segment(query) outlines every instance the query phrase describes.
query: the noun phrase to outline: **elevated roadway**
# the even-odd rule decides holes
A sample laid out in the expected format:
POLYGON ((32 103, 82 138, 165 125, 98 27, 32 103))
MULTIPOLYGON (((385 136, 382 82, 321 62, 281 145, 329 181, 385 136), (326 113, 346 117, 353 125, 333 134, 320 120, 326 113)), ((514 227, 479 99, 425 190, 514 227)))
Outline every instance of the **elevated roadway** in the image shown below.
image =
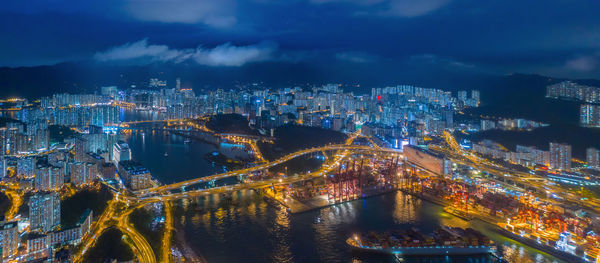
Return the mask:
POLYGON ((352 145, 338 144, 336 145, 330 145, 306 149, 294 152, 276 160, 252 167, 208 176, 202 177, 180 182, 142 190, 135 192, 138 197, 142 197, 167 191, 191 186, 196 184, 203 183, 215 180, 219 180, 227 178, 246 174, 257 171, 268 169, 288 161, 297 157, 317 152, 347 150, 355 152, 363 152, 368 151, 396 153, 400 153, 399 150, 386 148, 375 148, 370 146, 352 145))

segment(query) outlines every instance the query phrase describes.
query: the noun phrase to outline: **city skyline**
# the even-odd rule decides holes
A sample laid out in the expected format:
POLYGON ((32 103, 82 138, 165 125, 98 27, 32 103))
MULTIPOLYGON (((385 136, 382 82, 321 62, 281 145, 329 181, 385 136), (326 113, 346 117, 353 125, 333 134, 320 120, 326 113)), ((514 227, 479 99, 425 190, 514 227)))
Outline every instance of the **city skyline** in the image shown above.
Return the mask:
MULTIPOLYGON (((355 94, 339 84, 275 89, 251 85, 229 90, 218 89, 199 93, 181 86, 182 80, 150 78, 143 87, 104 86, 90 94, 59 93, 31 100, 16 98, 2 100, 1 112, 5 122, 0 128, 1 160, 0 186, 12 205, 5 213, 5 242, 0 241, 7 260, 22 258, 33 260, 61 257, 61 250, 71 261, 100 260, 104 245, 95 245, 106 241, 109 231, 120 231, 128 241, 123 244, 113 243, 114 248, 141 252, 134 257, 143 262, 157 262, 196 258, 195 253, 210 253, 196 248, 193 253, 173 244, 168 229, 175 227, 171 221, 172 206, 178 207, 191 200, 225 192, 240 193, 248 189, 261 190, 271 200, 287 208, 289 216, 310 211, 393 193, 411 194, 444 206, 445 213, 468 221, 476 217, 506 230, 503 235, 527 243, 530 237, 522 239, 510 227, 536 226, 543 223, 518 219, 528 212, 521 207, 532 202, 539 216, 552 219, 552 213, 574 209, 569 203, 580 202, 580 209, 594 216, 598 205, 593 193, 564 190, 578 186, 592 192, 600 185, 597 143, 568 137, 579 148, 574 152, 571 145, 551 137, 541 137, 542 147, 536 142, 528 142, 510 150, 486 136, 478 138, 468 136, 492 132, 524 134, 550 128, 559 132, 564 127, 526 119, 468 114, 484 103, 479 90, 451 91, 407 85, 372 88, 368 94, 355 94), (164 240, 160 249, 142 225, 131 224, 128 220, 140 220, 139 213, 147 213, 146 220, 154 220, 164 240), (180 154, 198 147, 215 147, 207 154, 180 154), (105 198, 94 206, 81 195, 93 195, 105 198), (424 191, 440 191, 444 198, 425 196, 424 191), (27 199, 28 213, 20 212, 16 206, 27 199), (321 190, 307 189, 301 183, 307 181, 316 184, 321 190), (14 223, 29 224, 29 229, 17 230, 14 223), (503 202, 485 203, 485 199, 506 198, 503 202), (490 210, 504 202, 511 204, 496 211, 490 210), (16 232, 25 235, 25 241, 18 242, 16 232), (452 186, 439 188, 438 179, 452 186), (186 168, 178 168, 170 162, 181 162, 186 168), (157 152, 146 148, 159 146, 164 150, 157 152), (482 203, 468 203, 471 197, 482 203), (203 165, 207 171, 196 171, 203 165), (472 194, 463 192, 469 187, 472 194)), ((566 260, 600 260, 600 255, 593 245, 599 237, 592 232, 584 233, 579 224, 595 228, 594 218, 562 213, 566 225, 542 224, 550 233, 546 238, 557 238, 556 244, 540 243, 531 246, 566 260)), ((597 102, 597 88, 566 81, 546 86, 545 101, 574 100, 582 106, 597 102)), ((351 246, 365 248, 363 242, 380 242, 357 236, 351 246)), ((576 110, 570 118, 584 129, 589 129, 576 110)), ((127 259, 126 251, 106 256, 127 259)), ((432 246, 425 254, 436 253, 432 246)), ((490 248, 485 247, 479 252, 488 253, 490 248)), ((469 234, 484 237, 479 231, 469 234)), ((449 239, 437 237, 436 243, 449 239)), ((177 242, 188 242, 180 236, 177 242)), ((464 247, 451 247, 460 252, 464 247)))

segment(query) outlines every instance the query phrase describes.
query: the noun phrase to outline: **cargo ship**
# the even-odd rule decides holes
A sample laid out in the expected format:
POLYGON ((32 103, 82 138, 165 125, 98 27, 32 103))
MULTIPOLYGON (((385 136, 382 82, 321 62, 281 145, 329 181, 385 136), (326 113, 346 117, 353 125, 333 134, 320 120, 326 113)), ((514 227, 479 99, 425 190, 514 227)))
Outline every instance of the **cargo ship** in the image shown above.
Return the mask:
POLYGON ((414 228, 408 230, 394 231, 383 233, 370 232, 366 235, 356 235, 347 239, 346 243, 355 249, 366 251, 399 255, 461 255, 482 254, 495 253, 496 248, 493 242, 486 236, 477 231, 470 228, 465 229, 459 228, 443 227, 435 230, 432 234, 426 235, 414 228))
POLYGON ((561 251, 556 249, 556 241, 550 240, 530 234, 516 233, 508 229, 504 224, 500 224, 500 227, 496 228, 497 232, 512 239, 522 243, 531 247, 542 251, 567 262, 574 263, 596 262, 594 258, 584 259, 589 255, 577 255, 569 252, 561 251))

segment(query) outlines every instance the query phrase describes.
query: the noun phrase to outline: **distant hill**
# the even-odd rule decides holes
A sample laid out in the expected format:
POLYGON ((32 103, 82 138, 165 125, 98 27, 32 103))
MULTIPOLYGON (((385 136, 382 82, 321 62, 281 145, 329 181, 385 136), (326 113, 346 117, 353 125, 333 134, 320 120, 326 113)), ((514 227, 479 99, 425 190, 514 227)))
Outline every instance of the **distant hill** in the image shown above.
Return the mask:
MULTIPOLYGON (((567 80, 565 79, 558 79, 537 75, 512 74, 487 81, 480 89, 482 102, 481 107, 469 110, 466 112, 476 115, 487 115, 504 117, 523 118, 559 125, 578 125, 579 106, 582 102, 569 101, 545 98, 546 86, 567 80)), ((600 87, 600 80, 572 80, 582 84, 600 87)))
POLYGON ((232 133, 237 134, 256 135, 260 135, 258 132, 250 128, 248 122, 247 118, 239 114, 216 114, 218 115, 211 116, 209 120, 206 124, 207 128, 214 131, 218 133, 232 133))
POLYGON ((139 88, 147 88, 149 78, 158 78, 167 80, 170 87, 174 87, 175 79, 181 77, 183 88, 192 88, 197 92, 207 89, 215 89, 219 88, 230 89, 241 83, 246 84, 256 82, 260 83, 264 81, 270 86, 297 85, 304 83, 313 83, 320 80, 319 74, 303 63, 278 63, 274 62, 249 64, 241 67, 213 67, 183 64, 166 64, 160 63, 141 66, 106 64, 87 61, 74 63, 62 63, 51 66, 23 67, 16 68, 0 67, 0 97, 16 96, 30 98, 46 96, 56 93, 90 93, 99 91, 99 87, 115 85, 122 89, 126 89, 134 85, 139 88))

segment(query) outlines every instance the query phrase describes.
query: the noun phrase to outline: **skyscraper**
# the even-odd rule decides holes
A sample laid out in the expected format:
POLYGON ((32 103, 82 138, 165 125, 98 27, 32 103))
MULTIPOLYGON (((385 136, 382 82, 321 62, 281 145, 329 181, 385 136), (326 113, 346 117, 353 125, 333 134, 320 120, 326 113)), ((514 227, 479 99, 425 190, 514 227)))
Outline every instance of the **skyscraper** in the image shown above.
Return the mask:
POLYGON ((599 150, 595 148, 588 148, 586 151, 586 161, 589 168, 600 169, 600 150, 599 150))
POLYGON ((471 98, 478 103, 480 102, 480 94, 479 90, 472 90, 472 94, 471 98))
POLYGON ((70 163, 71 179, 72 185, 79 186, 85 185, 87 184, 91 184, 97 175, 98 169, 97 164, 93 163, 85 162, 87 163, 81 162, 70 163))
POLYGON ((60 167, 50 165, 48 166, 37 166, 36 171, 35 179, 34 181, 36 190, 45 191, 55 191, 62 187, 64 183, 64 169, 60 167))
POLYGON ((467 91, 458 91, 458 95, 457 96, 459 100, 465 102, 467 99, 467 91))
POLYGON ((551 142, 550 145, 550 168, 558 170, 569 171, 571 168, 571 146, 566 144, 557 143, 551 142))
POLYGON ((17 173, 19 177, 29 177, 34 175, 35 167, 35 160, 31 157, 26 157, 22 158, 17 159, 17 173))
POLYGON ((14 222, 4 222, 0 224, 0 243, 2 258, 7 258, 5 257, 11 256, 17 253, 17 250, 19 242, 18 229, 18 225, 16 221, 14 222))
POLYGON ((600 127, 600 105, 582 104, 580 107, 580 125, 584 127, 600 127))
POLYGON ((29 210, 30 228, 44 233, 50 231, 60 224, 60 195, 56 192, 51 192, 49 193, 38 193, 32 196, 28 202, 29 210))
POLYGON ((0 179, 1 179, 7 176, 7 160, 2 156, 0 156, 0 179))
POLYGON ((116 143, 115 143, 113 147, 113 157, 112 161, 118 168, 119 162, 124 161, 131 160, 131 151, 127 143, 123 142, 124 141, 120 141, 116 143))

